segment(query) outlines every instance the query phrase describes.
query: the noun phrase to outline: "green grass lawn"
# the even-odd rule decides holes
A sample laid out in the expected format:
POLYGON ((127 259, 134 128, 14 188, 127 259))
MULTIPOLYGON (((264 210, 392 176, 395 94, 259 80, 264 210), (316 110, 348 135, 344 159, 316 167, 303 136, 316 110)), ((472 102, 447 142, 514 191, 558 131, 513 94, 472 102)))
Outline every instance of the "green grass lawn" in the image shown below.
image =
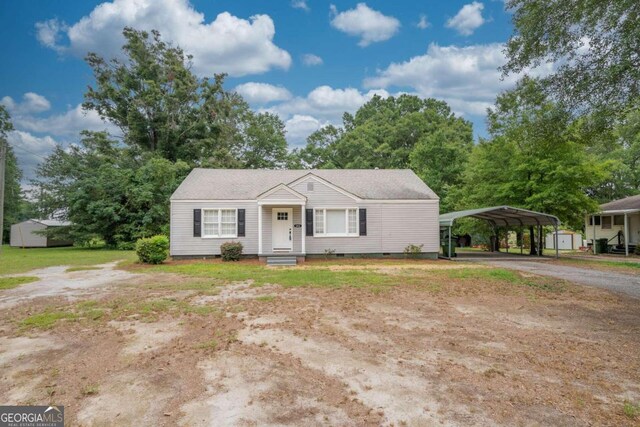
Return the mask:
POLYGON ((148 267, 144 272, 157 272, 176 273, 186 275, 213 279, 222 282, 239 282, 253 280, 254 285, 277 284, 287 287, 302 286, 312 286, 325 287, 387 285, 394 281, 387 275, 375 271, 355 270, 334 271, 324 268, 272 268, 261 265, 242 263, 223 263, 196 262, 185 264, 167 264, 148 267))
POLYGON ((84 249, 72 247, 50 248, 34 248, 26 249, 10 247, 4 244, 0 253, 0 275, 7 274, 23 273, 34 269, 60 265, 79 266, 87 266, 105 263, 120 260, 134 261, 137 257, 133 251, 103 250, 105 249, 84 249))
POLYGON ((39 280, 39 277, 25 276, 19 277, 0 277, 0 290, 12 289, 19 286, 23 284, 30 283, 39 280))

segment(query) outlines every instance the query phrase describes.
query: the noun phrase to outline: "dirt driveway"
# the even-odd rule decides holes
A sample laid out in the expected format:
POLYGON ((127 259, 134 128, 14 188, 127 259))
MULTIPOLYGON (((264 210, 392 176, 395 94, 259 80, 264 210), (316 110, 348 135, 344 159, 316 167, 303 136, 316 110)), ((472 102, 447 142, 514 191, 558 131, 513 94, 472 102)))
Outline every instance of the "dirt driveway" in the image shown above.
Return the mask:
POLYGON ((640 270, 637 275, 619 273, 612 271, 602 271, 593 269, 576 267, 556 264, 551 261, 537 262, 513 260, 507 261, 487 261, 486 264, 497 267, 507 268, 539 275, 549 276, 570 281, 576 283, 597 287, 625 294, 636 298, 640 298, 640 270))
MULTIPOLYGON (((627 408, 640 402, 640 310, 637 301, 601 290, 528 275, 514 278, 501 270, 431 269, 395 268, 382 273, 398 279, 396 287, 307 287, 253 286, 251 281, 222 284, 206 279, 167 274, 140 274, 85 289, 70 302, 67 295, 48 295, 19 301, 9 310, 0 310, 0 400, 5 404, 64 404, 69 425, 181 425, 185 426, 324 425, 358 426, 367 425, 636 425, 627 408)), ((95 276, 116 271, 109 267, 92 272, 95 276)))

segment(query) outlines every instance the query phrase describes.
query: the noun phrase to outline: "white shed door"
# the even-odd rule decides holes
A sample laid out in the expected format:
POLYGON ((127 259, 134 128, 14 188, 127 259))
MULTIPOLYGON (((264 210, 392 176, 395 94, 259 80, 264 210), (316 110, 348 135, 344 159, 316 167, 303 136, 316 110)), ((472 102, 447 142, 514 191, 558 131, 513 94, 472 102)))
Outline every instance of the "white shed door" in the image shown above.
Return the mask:
POLYGON ((291 251, 293 247, 293 217, 292 219, 293 212, 292 208, 273 208, 272 213, 272 245, 274 251, 285 250, 291 251))

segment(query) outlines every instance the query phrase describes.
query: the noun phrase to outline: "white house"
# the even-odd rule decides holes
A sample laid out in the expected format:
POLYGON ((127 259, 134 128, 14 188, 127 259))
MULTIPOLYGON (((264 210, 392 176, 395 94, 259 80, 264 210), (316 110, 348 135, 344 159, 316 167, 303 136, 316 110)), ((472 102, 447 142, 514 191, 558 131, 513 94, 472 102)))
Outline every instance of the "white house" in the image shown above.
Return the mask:
POLYGON ((391 256, 401 254, 408 245, 422 245, 422 256, 436 258, 439 246, 439 198, 412 170, 284 170, 194 169, 171 196, 170 252, 173 257, 203 257, 220 255, 220 244, 230 241, 242 242, 245 254, 268 258, 285 256, 299 259, 332 251, 337 256, 391 256))
POLYGON ((607 239, 609 245, 613 253, 626 254, 633 253, 636 245, 640 244, 640 195, 635 195, 600 205, 600 211, 586 216, 585 223, 586 239, 592 242, 592 243, 599 239, 607 239))

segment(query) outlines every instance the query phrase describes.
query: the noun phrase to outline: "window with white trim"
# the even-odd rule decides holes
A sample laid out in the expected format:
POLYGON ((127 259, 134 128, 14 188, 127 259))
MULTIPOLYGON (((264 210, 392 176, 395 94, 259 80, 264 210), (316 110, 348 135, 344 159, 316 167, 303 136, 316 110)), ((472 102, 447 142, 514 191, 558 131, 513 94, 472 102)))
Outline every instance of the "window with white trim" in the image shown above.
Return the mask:
POLYGON ((314 222, 314 236, 329 237, 354 236, 358 236, 358 226, 357 213, 358 209, 354 208, 324 208, 322 209, 315 209, 314 222))
POLYGON ((236 209, 202 209, 202 237, 209 237, 232 238, 237 237, 237 214, 236 209))

